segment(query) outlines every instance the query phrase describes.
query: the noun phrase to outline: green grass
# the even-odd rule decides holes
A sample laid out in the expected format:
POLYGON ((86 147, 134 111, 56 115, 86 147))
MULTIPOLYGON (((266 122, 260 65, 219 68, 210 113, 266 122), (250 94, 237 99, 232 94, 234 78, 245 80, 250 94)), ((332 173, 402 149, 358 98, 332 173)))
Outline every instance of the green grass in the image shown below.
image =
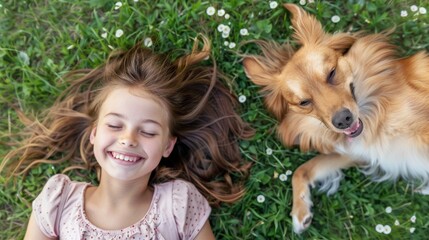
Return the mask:
MULTIPOLYGON (((356 169, 347 170, 338 192, 330 197, 313 190, 314 210, 315 219, 310 229, 301 235, 293 234, 290 216, 292 191, 289 177, 285 182, 273 176, 294 169, 314 155, 310 153, 302 153, 295 149, 285 149, 278 140, 275 133, 276 121, 266 111, 257 88, 245 76, 237 52, 255 52, 254 45, 238 46, 244 41, 252 39, 273 39, 279 42, 289 41, 291 34, 289 15, 280 4, 276 9, 270 9, 268 1, 244 1, 236 0, 216 1, 129 1, 115 11, 115 1, 100 0, 74 1, 57 0, 43 1, 29 1, 3 0, 0 5, 0 157, 11 147, 4 143, 5 134, 18 131, 20 127, 12 106, 19 107, 27 113, 38 113, 52 102, 65 87, 58 77, 72 69, 96 66, 104 61, 113 48, 128 48, 137 41, 150 37, 153 41, 153 49, 162 52, 172 49, 190 49, 194 38, 198 32, 204 33, 212 40, 214 56, 220 68, 234 80, 233 90, 238 96, 245 95, 247 100, 242 104, 243 118, 258 130, 253 140, 240 143, 243 156, 254 164, 247 185, 247 194, 238 203, 215 209, 210 219, 217 239, 427 239, 429 230, 429 197, 413 194, 412 186, 402 181, 395 183, 373 183, 356 169), (225 10, 230 18, 205 14, 209 6, 225 10), (224 39, 217 28, 222 23, 232 28, 228 38, 224 39), (376 224, 390 225, 391 233, 387 235, 376 232, 376 224), (248 29, 250 35, 242 36, 238 31, 243 28, 248 29), (231 49, 225 45, 225 41, 237 43, 236 47, 231 49), (121 29, 125 32, 120 38, 115 37, 116 29, 121 29), (266 197, 262 204, 257 201, 258 194, 266 197), (391 213, 385 213, 386 206, 393 208, 391 213), (410 219, 413 215, 417 216, 414 223, 410 219), (267 154, 267 149, 271 149, 273 154, 267 154), (410 228, 415 228, 414 233, 410 233, 410 228), (394 225, 396 219, 400 225, 394 225), (106 38, 101 37, 106 32, 106 38)), ((415 16, 410 9, 411 4, 429 9, 428 1, 374 0, 376 1, 350 0, 346 1, 319 1, 305 5, 306 9, 316 15, 328 32, 364 30, 368 32, 379 32, 385 29, 396 27, 391 41, 401 47, 400 54, 405 55, 429 49, 428 14, 415 16), (330 20, 333 15, 341 16, 340 22, 335 24, 330 20), (408 17, 400 17, 401 10, 407 10, 408 17)), ((38 194, 49 176, 61 171, 61 166, 50 166, 44 165, 32 170, 26 179, 16 178, 16 184, 5 184, 4 177, 0 177, 0 239, 21 239, 31 210, 31 202, 38 194)), ((71 172, 71 178, 89 181, 95 179, 94 174, 83 172, 71 172)))

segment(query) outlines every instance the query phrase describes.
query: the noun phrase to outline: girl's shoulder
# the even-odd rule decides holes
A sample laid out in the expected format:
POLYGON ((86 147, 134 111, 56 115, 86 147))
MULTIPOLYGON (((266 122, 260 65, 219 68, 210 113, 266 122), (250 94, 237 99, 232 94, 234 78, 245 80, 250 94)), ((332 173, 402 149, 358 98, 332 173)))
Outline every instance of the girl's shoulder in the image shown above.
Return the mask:
POLYGON ((170 218, 168 221, 173 221, 181 239, 193 239, 207 220, 211 212, 211 208, 208 202, 205 198, 192 183, 182 180, 174 180, 171 181, 155 185, 155 200, 159 204, 158 208, 164 211, 163 217, 170 218), (167 214, 164 213, 171 213, 171 215, 167 214))
POLYGON ((85 187, 89 183, 84 183, 71 181, 69 177, 63 174, 58 174, 49 178, 43 189, 38 196, 33 202, 33 212, 39 227, 46 236, 57 237, 59 224, 62 215, 76 204, 82 201, 82 193, 85 187))

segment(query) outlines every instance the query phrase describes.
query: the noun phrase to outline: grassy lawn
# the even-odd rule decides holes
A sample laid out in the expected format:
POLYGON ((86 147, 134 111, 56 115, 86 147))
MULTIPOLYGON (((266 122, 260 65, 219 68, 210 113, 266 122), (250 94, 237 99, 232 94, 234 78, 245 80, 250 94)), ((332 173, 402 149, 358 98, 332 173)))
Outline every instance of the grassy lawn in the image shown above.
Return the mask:
MULTIPOLYGON (((205 34, 212 40, 214 56, 220 69, 233 79, 231 87, 242 103, 242 117, 258 130, 251 141, 241 142, 242 155, 254 164, 247 185, 247 195, 235 204, 223 206, 213 211, 211 222, 217 239, 428 239, 429 227, 429 196, 423 196, 413 193, 413 185, 403 181, 392 183, 373 183, 355 168, 347 170, 338 192, 331 197, 313 190, 315 219, 309 230, 300 235, 293 234, 290 216, 292 192, 290 174, 298 166, 312 157, 315 153, 302 153, 295 149, 287 149, 281 145, 275 134, 276 121, 265 109, 258 89, 245 76, 238 53, 255 52, 255 46, 239 44, 251 39, 273 39, 279 42, 291 41, 290 16, 279 1, 278 6, 267 0, 161 1, 123 1, 121 6, 112 1, 104 0, 79 0, 71 1, 59 0, 41 1, 2 0, 0 4, 0 158, 11 146, 6 143, 6 134, 18 131, 21 126, 12 107, 17 107, 29 114, 36 114, 52 103, 55 97, 66 87, 59 77, 71 69, 94 67, 102 63, 113 49, 130 47, 137 41, 143 40, 159 53, 172 49, 191 49, 192 39, 200 32, 205 34), (386 233, 379 233, 376 228, 378 224, 391 230, 386 233), (208 15, 211 5, 215 10, 213 15, 208 15)), ((328 32, 364 30, 368 32, 379 32, 385 29, 396 27, 391 41, 401 47, 400 54, 404 56, 422 50, 429 50, 429 14, 425 14, 429 0, 393 0, 295 1, 317 16, 328 32), (339 22, 332 22, 333 15, 340 17, 339 22)), ((65 167, 58 165, 53 166, 43 165, 33 169, 25 179, 19 178, 13 183, 6 184, 4 177, 0 176, 0 239, 22 239, 31 209, 31 203, 50 176, 61 171, 65 167)), ((68 172, 73 180, 94 181, 94 174, 83 171, 68 172)))

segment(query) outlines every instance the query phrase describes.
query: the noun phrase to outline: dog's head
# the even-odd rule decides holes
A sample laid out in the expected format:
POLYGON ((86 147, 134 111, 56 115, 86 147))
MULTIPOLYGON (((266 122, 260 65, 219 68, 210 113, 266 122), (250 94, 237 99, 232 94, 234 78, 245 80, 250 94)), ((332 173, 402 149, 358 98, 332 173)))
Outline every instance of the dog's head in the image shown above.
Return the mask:
POLYGON ((258 56, 254 55, 246 56, 243 61, 246 74, 255 84, 263 87, 262 91, 266 93, 265 100, 268 109, 280 120, 284 118, 289 111, 314 117, 323 122, 325 126, 333 131, 345 134, 349 137, 357 137, 362 131, 363 125, 359 118, 359 111, 354 94, 353 78, 350 66, 344 56, 356 40, 355 36, 343 33, 331 35, 324 32, 320 23, 312 16, 307 13, 301 8, 292 4, 284 4, 285 8, 292 14, 292 25, 295 31, 294 38, 301 46, 296 52, 288 45, 281 46, 273 42, 255 41, 262 49, 264 55, 258 56))

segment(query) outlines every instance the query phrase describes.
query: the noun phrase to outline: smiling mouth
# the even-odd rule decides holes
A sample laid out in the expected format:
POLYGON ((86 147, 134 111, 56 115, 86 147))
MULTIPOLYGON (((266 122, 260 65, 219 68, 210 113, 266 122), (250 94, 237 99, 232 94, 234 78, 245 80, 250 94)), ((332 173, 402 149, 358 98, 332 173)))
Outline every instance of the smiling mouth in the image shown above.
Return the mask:
POLYGON ((363 124, 361 120, 359 118, 352 126, 344 130, 343 133, 347 136, 351 138, 354 138, 358 136, 362 133, 363 129, 363 124))
POLYGON ((123 154, 124 153, 112 152, 113 151, 109 152, 110 156, 117 160, 118 160, 126 162, 130 162, 131 163, 136 162, 144 158, 135 155, 123 154))

